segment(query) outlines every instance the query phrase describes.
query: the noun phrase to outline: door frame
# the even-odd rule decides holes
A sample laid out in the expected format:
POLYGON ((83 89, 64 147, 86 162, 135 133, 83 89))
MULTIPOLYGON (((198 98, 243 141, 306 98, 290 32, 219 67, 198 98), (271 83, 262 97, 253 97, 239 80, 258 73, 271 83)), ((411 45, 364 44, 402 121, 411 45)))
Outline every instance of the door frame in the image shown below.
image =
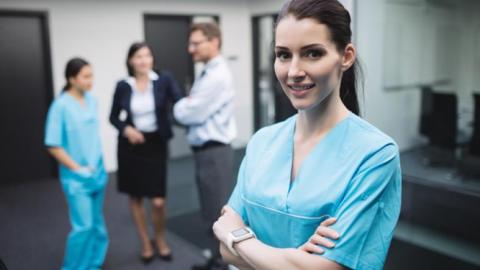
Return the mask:
POLYGON ((260 50, 257 45, 259 40, 259 34, 258 27, 260 19, 267 16, 273 17, 275 23, 278 13, 265 13, 263 14, 256 14, 251 17, 252 37, 252 79, 253 77, 252 83, 253 95, 254 113, 253 111, 254 119, 254 132, 262 128, 260 121, 260 96, 259 98, 260 90, 258 86, 259 82, 259 76, 258 76, 260 68, 259 62, 260 50))
MULTIPOLYGON (((30 10, 18 9, 0 8, 0 16, 23 17, 36 17, 40 19, 40 29, 41 33, 43 50, 42 51, 44 58, 45 85, 46 92, 44 94, 45 99, 46 97, 47 111, 49 107, 54 98, 53 71, 52 68, 52 60, 50 38, 50 31, 49 12, 45 10, 30 10)), ((54 158, 49 156, 50 169, 52 177, 57 178, 58 176, 58 170, 54 158)), ((28 181, 32 179, 24 179, 28 181)))
POLYGON ((47 99, 47 104, 51 103, 54 97, 53 84, 53 76, 51 54, 50 36, 49 25, 49 15, 48 11, 38 10, 28 10, 12 9, 8 9, 0 8, 0 16, 26 17, 39 17, 41 24, 41 28, 43 40, 42 41, 43 49, 43 53, 45 60, 45 65, 44 67, 46 79, 46 86, 47 92, 44 94, 47 99))

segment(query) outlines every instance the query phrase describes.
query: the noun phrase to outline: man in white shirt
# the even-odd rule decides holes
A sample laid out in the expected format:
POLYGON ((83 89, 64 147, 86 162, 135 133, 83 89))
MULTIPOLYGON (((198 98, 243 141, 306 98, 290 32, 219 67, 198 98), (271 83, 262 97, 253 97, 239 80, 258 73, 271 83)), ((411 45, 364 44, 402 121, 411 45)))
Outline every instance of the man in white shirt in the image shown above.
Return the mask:
MULTIPOLYGON (((199 23, 191 25, 188 51, 196 62, 201 62, 205 64, 203 71, 196 79, 189 95, 176 103, 174 107, 174 116, 179 123, 188 126, 188 140, 193 150, 196 170, 196 178, 200 198, 202 215, 209 231, 218 217, 221 209, 226 204, 234 186, 233 163, 233 150, 230 144, 237 134, 233 113, 233 105, 234 93, 232 76, 225 60, 220 54, 221 40, 220 30, 216 24, 210 23, 199 23)), ((218 248, 218 243, 210 232, 212 257, 205 265, 192 266, 193 270, 210 269, 229 269, 222 261, 218 248)))

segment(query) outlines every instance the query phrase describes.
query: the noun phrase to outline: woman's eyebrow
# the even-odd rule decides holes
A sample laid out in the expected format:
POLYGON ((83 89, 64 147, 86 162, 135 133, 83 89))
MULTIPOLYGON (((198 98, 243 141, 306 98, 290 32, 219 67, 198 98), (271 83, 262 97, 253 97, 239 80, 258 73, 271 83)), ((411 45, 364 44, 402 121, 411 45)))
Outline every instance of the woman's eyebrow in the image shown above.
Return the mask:
POLYGON ((311 44, 301 47, 301 50, 305 50, 317 47, 321 47, 323 49, 326 47, 322 44, 318 43, 314 43, 312 44, 311 44))
MULTIPOLYGON (((319 48, 325 49, 325 46, 323 44, 319 43, 314 43, 306 45, 302 47, 301 46, 301 50, 307 50, 312 48, 316 48, 321 47, 319 48)), ((287 47, 281 46, 275 46, 275 49, 278 50, 291 50, 287 47)))

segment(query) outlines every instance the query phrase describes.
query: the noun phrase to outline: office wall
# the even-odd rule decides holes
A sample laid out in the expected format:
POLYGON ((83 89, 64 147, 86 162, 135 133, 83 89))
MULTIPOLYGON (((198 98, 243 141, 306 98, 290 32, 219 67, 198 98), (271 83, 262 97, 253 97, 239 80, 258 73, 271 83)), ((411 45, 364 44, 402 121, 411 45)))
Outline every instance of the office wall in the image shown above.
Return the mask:
MULTIPOLYGON (((460 128, 466 128, 471 120, 472 104, 471 91, 480 92, 480 78, 477 74, 480 67, 480 2, 467 0, 371 0, 367 1, 353 0, 343 0, 342 2, 353 14, 354 40, 358 50, 359 59, 364 71, 365 87, 360 99, 363 115, 369 121, 394 138, 402 150, 410 149, 426 141, 418 135, 420 107, 420 93, 418 85, 443 80, 450 82, 437 86, 440 90, 457 92, 459 99, 460 111, 468 115, 460 120, 460 128), (401 86, 397 89, 385 90, 391 81, 393 86, 401 86), (389 25, 392 21, 398 25, 403 29, 394 29, 389 25)), ((260 3, 250 2, 252 13, 258 15, 278 12, 283 0, 267 0, 260 3)))
POLYGON ((452 51, 457 54, 459 59, 458 75, 456 83, 457 88, 460 93, 460 104, 464 111, 469 112, 473 111, 473 106, 472 93, 480 93, 480 76, 478 76, 480 69, 480 2, 473 0, 471 1, 465 1, 469 4, 459 6, 458 11, 460 15, 457 19, 459 25, 458 29, 460 39, 457 47, 452 51))
MULTIPOLYGON (((384 0, 370 0, 357 5, 357 45, 359 58, 364 69, 365 86, 364 90, 363 111, 364 117, 383 131, 394 138, 402 150, 410 148, 419 143, 419 138, 417 134, 419 113, 420 109, 419 95, 419 91, 412 91, 406 88, 399 91, 386 91, 384 88, 384 75, 385 69, 384 65, 386 54, 385 39, 386 3, 384 0)), ((400 52, 391 51, 392 54, 399 54, 400 52)), ((412 66, 411 69, 415 69, 419 67, 412 66)))
MULTIPOLYGON (((135 2, 120 0, 93 1, 17 0, 3 0, 0 4, 0 9, 43 10, 49 13, 50 30, 54 83, 57 94, 64 82, 63 73, 65 62, 71 57, 77 55, 85 57, 92 62, 96 78, 93 94, 100 100, 101 134, 107 167, 111 171, 116 169, 116 132, 110 125, 107 119, 115 82, 126 75, 124 64, 126 50, 131 42, 143 39, 143 13, 174 14, 219 14, 224 40, 223 52, 228 58, 234 74, 237 89, 236 117, 239 129, 239 136, 233 145, 240 147, 245 145, 253 130, 251 15, 277 13, 284 0, 239 0, 235 1, 219 0, 181 0, 177 1, 161 0, 156 1, 140 0, 135 2)), ((448 63, 448 57, 427 51, 436 41, 428 40, 421 55, 441 72, 446 73, 444 69, 452 70, 454 84, 451 88, 463 93, 460 99, 461 107, 471 111, 471 90, 480 92, 480 76, 475 75, 480 69, 480 53, 477 49, 480 45, 480 9, 478 1, 463 0, 459 1, 448 0, 371 0, 367 1, 345 0, 342 1, 351 11, 355 6, 354 18, 356 33, 354 33, 360 59, 365 72, 365 89, 361 103, 365 118, 394 138, 402 149, 407 149, 417 145, 422 141, 417 132, 420 104, 420 93, 416 87, 399 91, 385 91, 384 87, 385 25, 387 4, 409 5, 421 3, 439 2, 436 16, 430 16, 430 25, 445 24, 445 17, 440 16, 445 4, 460 3, 455 5, 459 15, 455 16, 455 21, 448 20, 449 25, 457 26, 458 45, 457 50, 450 50, 449 54, 460 64, 454 67, 436 63, 448 63)), ((181 147, 181 141, 176 140, 177 145, 172 146, 172 157, 179 157, 190 153, 187 147, 181 147)), ((410 66, 414 72, 426 73, 421 66, 410 66)))
MULTIPOLYGON (((417 108, 408 108, 412 105, 418 106, 417 93, 412 91, 392 92, 386 92, 383 88, 383 65, 382 56, 384 36, 383 28, 385 9, 385 0, 373 0, 357 2, 349 0, 341 1, 353 15, 353 28, 357 31, 354 34, 360 62, 363 68, 365 84, 363 95, 360 92, 360 103, 362 108, 363 116, 369 121, 394 138, 402 149, 406 149, 418 143, 418 139, 416 129, 417 108)), ((283 2, 282 0, 271 0, 260 3, 249 3, 253 14, 265 14, 277 12, 283 2)))
POLYGON ((462 133, 468 135, 471 131, 471 123, 473 116, 473 106, 472 91, 480 92, 477 73, 480 54, 477 48, 479 43, 480 10, 478 1, 464 0, 386 0, 384 4, 385 13, 383 17, 384 36, 383 41, 383 86, 387 87, 393 83, 401 87, 394 96, 398 97, 400 102, 392 105, 397 109, 405 108, 403 115, 395 109, 397 116, 393 116, 392 121, 399 123, 399 132, 405 131, 400 138, 404 143, 403 147, 408 148, 415 145, 421 138, 416 134, 418 125, 420 102, 419 84, 431 84, 436 91, 452 92, 457 94, 459 109, 458 126, 462 133), (392 52, 391 56, 386 54, 392 52))
MULTIPOLYGON (((245 145, 251 135, 253 127, 251 57, 251 31, 249 13, 247 2, 242 0, 234 1, 208 0, 199 1, 191 0, 184 0, 172 1, 167 0, 151 1, 147 0, 129 1, 97 1, 89 0, 85 1, 11 0, 2 0, 0 4, 0 9, 28 10, 47 11, 49 15, 50 33, 55 92, 57 95, 64 83, 63 72, 66 61, 73 56, 82 56, 89 60, 93 65, 95 77, 95 83, 92 93, 99 100, 101 125, 101 135, 108 171, 116 170, 116 131, 108 122, 108 118, 115 82, 125 76, 126 72, 124 63, 128 47, 132 42, 144 39, 143 13, 199 15, 200 14, 214 14, 220 16, 221 26, 224 35, 223 52, 228 59, 234 74, 237 94, 236 107, 236 117, 239 129, 239 136, 234 143, 234 147, 240 147, 245 145)), ((178 157, 189 153, 188 147, 173 146, 171 150, 172 157, 178 157)))

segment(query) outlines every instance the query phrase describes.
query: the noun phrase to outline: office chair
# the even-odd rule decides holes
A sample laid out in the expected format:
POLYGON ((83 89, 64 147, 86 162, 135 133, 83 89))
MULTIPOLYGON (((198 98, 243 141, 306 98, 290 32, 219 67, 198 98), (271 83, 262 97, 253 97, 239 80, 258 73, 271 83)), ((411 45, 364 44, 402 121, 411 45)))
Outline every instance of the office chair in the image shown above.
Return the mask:
POLYGON ((425 134, 429 141, 426 155, 423 159, 424 165, 431 166, 452 166, 456 167, 456 163, 461 155, 458 147, 460 144, 457 139, 457 98, 455 94, 449 93, 437 93, 425 88, 422 92, 422 104, 428 108, 422 108, 422 112, 420 128, 420 133, 425 134))
POLYGON ((428 136, 431 130, 430 123, 431 125, 430 118, 432 113, 433 93, 432 88, 429 86, 423 86, 421 89, 421 106, 420 125, 419 130, 420 134, 427 136, 428 136))
POLYGON ((480 94, 476 93, 473 94, 474 98, 474 108, 473 127, 473 131, 469 144, 469 154, 471 154, 475 156, 480 157, 480 94))
POLYGON ((430 130, 428 133, 429 140, 431 145, 442 149, 453 150, 457 147, 457 98, 455 94, 447 93, 432 93, 432 113, 430 116, 430 130))

